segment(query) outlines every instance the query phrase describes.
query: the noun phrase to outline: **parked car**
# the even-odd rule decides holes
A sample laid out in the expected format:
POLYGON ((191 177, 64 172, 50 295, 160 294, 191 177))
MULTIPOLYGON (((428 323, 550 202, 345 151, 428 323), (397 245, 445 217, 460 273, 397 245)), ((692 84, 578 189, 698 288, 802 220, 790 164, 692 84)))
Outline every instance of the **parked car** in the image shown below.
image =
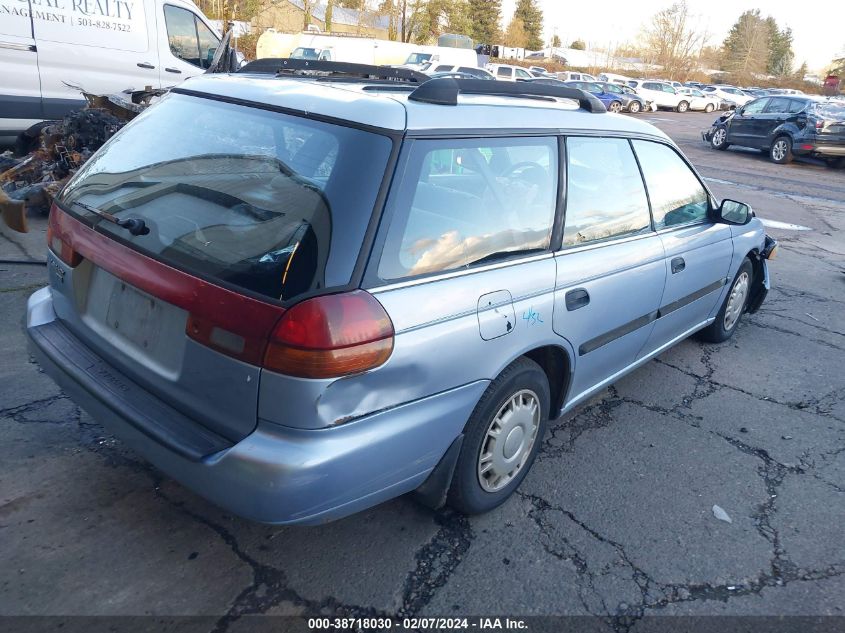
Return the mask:
POLYGON ((593 82, 597 81, 596 77, 586 73, 570 71, 555 72, 554 74, 556 78, 562 81, 588 81, 593 82))
POLYGON ((623 110, 632 113, 637 113, 646 110, 652 109, 652 103, 640 95, 632 88, 628 86, 615 83, 603 82, 597 82, 604 92, 616 95, 621 101, 623 110))
POLYGON ((505 64, 487 64, 486 69, 498 80, 510 81, 527 80, 534 78, 524 67, 505 64))
POLYGON ((680 94, 686 95, 690 98, 689 103, 689 110, 702 111, 709 113, 720 108, 721 103, 721 99, 715 96, 707 94, 696 88, 683 87, 676 90, 680 94))
POLYGON ((431 64, 427 67, 424 67, 422 71, 427 74, 432 75, 439 73, 459 73, 469 75, 476 78, 483 79, 495 79, 492 73, 483 68, 462 65, 446 64, 431 64))
POLYGON ((83 106, 85 101, 77 85, 94 94, 115 94, 130 88, 141 90, 146 87, 167 88, 195 75, 202 74, 209 67, 221 37, 196 5, 189 0, 141 0, 121 13, 116 8, 108 15, 102 15, 102 9, 79 9, 78 3, 50 3, 48 13, 27 9, 3 11, 0 29, 0 64, 3 80, 0 90, 0 142, 12 141, 21 132, 45 120, 58 119, 83 106))
POLYGON ((54 201, 47 240, 49 285, 28 300, 26 329, 36 360, 72 399, 159 469, 232 513, 269 523, 321 524, 411 491, 434 507, 447 503, 464 514, 487 511, 506 501, 524 478, 539 451, 547 424, 691 334, 719 342, 732 337, 744 312, 758 310, 769 286, 766 260, 775 245, 747 205, 727 199, 719 204, 691 165, 665 133, 638 119, 608 115, 593 95, 568 87, 438 79, 402 86, 400 73, 387 82, 342 75, 336 81, 281 76, 260 61, 224 78, 212 75, 192 78, 115 135, 81 168, 54 201))
POLYGON ((538 78, 554 78, 554 74, 550 73, 547 69, 537 66, 532 66, 527 69, 531 75, 538 78))
POLYGON ((651 80, 631 80, 627 84, 633 88, 640 94, 647 99, 651 100, 658 108, 665 108, 672 109, 678 112, 686 112, 689 108, 690 98, 684 94, 679 94, 675 88, 669 84, 651 80))
POLYGON ((613 92, 609 92, 604 90, 599 82, 576 81, 563 82, 563 85, 583 90, 597 97, 605 106, 609 112, 618 113, 622 111, 624 102, 621 95, 613 92))
POLYGON ((494 80, 495 78, 491 75, 480 76, 477 74, 472 74, 464 72, 437 72, 428 74, 432 79, 441 78, 464 79, 473 79, 494 80))
POLYGON ((734 86, 722 85, 708 85, 700 90, 705 93, 721 98, 740 106, 752 101, 755 97, 746 94, 740 89, 734 86))
POLYGON ((600 73, 597 79, 598 81, 603 82, 621 85, 627 85, 627 83, 632 78, 625 76, 620 75, 613 73, 600 73))
POLYGON ((845 167, 845 101, 816 97, 776 95, 755 100, 718 119, 711 128, 703 133, 703 138, 716 149, 723 150, 735 145, 758 149, 768 154, 773 162, 780 163, 792 162, 794 156, 808 155, 824 159, 830 166, 845 167))

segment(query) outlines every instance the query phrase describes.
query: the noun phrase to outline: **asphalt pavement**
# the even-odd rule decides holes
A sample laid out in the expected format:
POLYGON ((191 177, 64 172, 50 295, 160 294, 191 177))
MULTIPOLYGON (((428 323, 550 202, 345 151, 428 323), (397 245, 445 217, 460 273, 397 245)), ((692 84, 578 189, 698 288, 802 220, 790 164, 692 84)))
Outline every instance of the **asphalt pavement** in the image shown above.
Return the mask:
MULTIPOLYGON (((773 289, 760 312, 744 319, 732 341, 717 346, 689 339, 612 386, 587 404, 551 424, 538 459, 517 494, 499 510, 469 519, 446 510, 434 514, 407 496, 322 527, 271 527, 230 516, 151 468, 65 397, 29 358, 20 324, 27 296, 46 281, 43 266, 0 264, 0 611, 0 615, 205 615, 211 631, 245 631, 249 614, 306 615, 595 615, 627 617, 602 621, 609 627, 639 630, 651 615, 845 616, 845 231, 845 173, 810 160, 777 166, 755 151, 712 151, 698 136, 716 115, 657 112, 641 115, 673 136, 718 196, 749 202, 782 246, 771 266, 773 289)), ((23 236, 1 229, 0 259, 44 259, 44 219, 33 218, 33 232, 23 236)))

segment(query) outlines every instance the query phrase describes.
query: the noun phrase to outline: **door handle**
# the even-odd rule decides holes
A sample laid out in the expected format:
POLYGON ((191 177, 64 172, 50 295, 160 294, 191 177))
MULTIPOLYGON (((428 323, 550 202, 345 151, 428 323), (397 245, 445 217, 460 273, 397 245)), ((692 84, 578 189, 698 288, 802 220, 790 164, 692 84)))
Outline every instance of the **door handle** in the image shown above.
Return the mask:
POLYGON ((565 295, 565 303, 568 311, 573 311, 588 305, 590 301, 589 295, 586 289, 580 288, 569 291, 565 295))
POLYGON ((141 68, 148 69, 153 69, 156 67, 155 66, 147 62, 141 62, 136 64, 138 65, 137 66, 141 68))
POLYGON ((671 260, 671 270, 672 274, 679 273, 685 269, 685 260, 681 257, 676 257, 671 260))
POLYGON ((174 68, 167 68, 166 66, 165 71, 167 72, 177 74, 181 74, 182 72, 181 70, 174 68))

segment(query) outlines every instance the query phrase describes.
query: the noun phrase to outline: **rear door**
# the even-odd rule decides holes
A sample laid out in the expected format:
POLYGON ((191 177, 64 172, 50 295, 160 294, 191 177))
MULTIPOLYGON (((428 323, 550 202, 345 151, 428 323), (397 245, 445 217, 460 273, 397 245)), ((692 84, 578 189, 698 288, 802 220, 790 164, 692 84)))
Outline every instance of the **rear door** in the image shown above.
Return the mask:
MULTIPOLYGON (((9 11, 0 11, 0 64, 3 78, 0 89, 0 135, 16 133, 41 119, 41 94, 36 46, 32 31, 31 8, 28 1, 9 6, 9 11)), ((0 5, 1 10, 7 8, 0 5)))
POLYGON ((664 252, 661 240, 652 230, 647 197, 629 140, 620 138, 570 137, 566 139, 567 157, 566 174, 567 184, 562 249, 556 254, 557 278, 555 290, 554 330, 571 344, 576 356, 573 383, 570 389, 569 403, 577 402, 600 384, 611 382, 616 375, 632 363, 650 335, 656 316, 665 280, 664 252))
POLYGON ((113 94, 129 89, 143 89, 147 86, 158 87, 158 57, 155 45, 155 19, 150 0, 143 2, 88 3, 88 12, 81 10, 78 2, 55 3, 56 9, 40 9, 54 14, 61 19, 34 20, 34 31, 39 51, 39 62, 45 118, 56 118, 85 103, 79 89, 96 94, 113 94))
POLYGON ((686 162, 675 149, 668 145, 652 141, 634 140, 633 144, 646 184, 656 229, 665 251, 665 289, 659 305, 658 315, 652 334, 638 356, 644 356, 680 337, 688 335, 692 329, 704 323, 715 311, 726 284, 733 251, 730 226, 712 222, 709 218, 710 198, 705 188, 686 162))
POLYGON ((768 147, 776 129, 784 124, 791 118, 796 116, 789 111, 794 100, 787 97, 772 97, 760 115, 756 115, 751 128, 755 143, 755 147, 768 147))

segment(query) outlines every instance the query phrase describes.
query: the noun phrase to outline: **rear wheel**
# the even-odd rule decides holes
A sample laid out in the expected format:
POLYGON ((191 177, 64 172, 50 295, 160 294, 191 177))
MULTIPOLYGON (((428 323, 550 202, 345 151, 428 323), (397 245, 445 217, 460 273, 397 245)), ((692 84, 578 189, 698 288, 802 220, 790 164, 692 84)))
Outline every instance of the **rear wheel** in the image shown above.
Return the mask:
POLYGON ((779 164, 785 164, 789 163, 793 160, 792 145, 792 140, 787 136, 783 135, 776 138, 772 144, 769 154, 772 161, 779 164))
POLYGON ((612 101, 609 106, 608 109, 609 111, 614 113, 618 113, 622 110, 622 106, 621 102, 617 101, 612 101))
POLYGON ((709 326, 699 332, 699 338, 705 341, 716 343, 725 341, 733 335, 748 303, 753 281, 753 266, 750 260, 746 256, 719 311, 714 322, 709 326))
POLYGON ((548 380, 544 371, 533 361, 523 357, 513 362, 490 384, 476 406, 465 428, 464 438, 447 499, 448 504, 463 513, 474 514, 489 511, 504 502, 521 483, 534 461, 543 437, 549 413, 550 395, 548 380))
POLYGON ((676 110, 677 112, 682 113, 687 112, 689 106, 688 102, 684 101, 682 101, 677 105, 676 110))
POLYGON ((727 141, 727 130, 723 127, 718 127, 714 132, 711 139, 711 146, 715 149, 720 150, 724 150, 728 148, 729 144, 727 141))
POLYGON ((638 101, 634 100, 636 101, 633 101, 629 104, 628 109, 630 113, 635 113, 635 114, 640 112, 642 108, 642 104, 638 101))
POLYGON ((711 113, 714 111, 715 107, 712 103, 707 103, 704 109, 705 114, 706 113, 711 113))

